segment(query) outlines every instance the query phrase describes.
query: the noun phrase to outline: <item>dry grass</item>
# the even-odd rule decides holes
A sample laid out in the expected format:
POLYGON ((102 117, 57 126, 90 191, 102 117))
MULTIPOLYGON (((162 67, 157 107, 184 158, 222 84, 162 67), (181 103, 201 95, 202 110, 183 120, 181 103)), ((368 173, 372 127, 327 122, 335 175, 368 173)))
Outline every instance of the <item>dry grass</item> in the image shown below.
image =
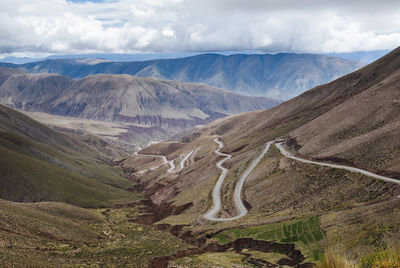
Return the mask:
POLYGON ((326 251, 323 259, 318 263, 317 262, 316 268, 400 268, 400 252, 396 249, 385 249, 376 251, 362 258, 359 262, 355 262, 348 259, 345 255, 337 253, 331 250, 326 251))
POLYGON ((361 259, 360 267, 364 268, 399 268, 400 266, 400 251, 397 249, 388 249, 384 250, 380 250, 375 252, 361 259))
POLYGON ((318 263, 317 262, 316 268, 356 268, 355 264, 354 264, 344 256, 333 252, 329 250, 327 250, 322 260, 318 263))

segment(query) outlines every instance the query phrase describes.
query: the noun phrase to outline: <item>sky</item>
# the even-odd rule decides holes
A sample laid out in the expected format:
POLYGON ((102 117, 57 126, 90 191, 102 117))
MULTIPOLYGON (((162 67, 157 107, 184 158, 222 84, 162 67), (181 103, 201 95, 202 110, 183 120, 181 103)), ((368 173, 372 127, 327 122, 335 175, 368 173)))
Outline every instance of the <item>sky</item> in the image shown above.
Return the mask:
POLYGON ((39 57, 55 54, 112 53, 161 53, 223 51, 260 51, 268 53, 285 52, 310 53, 333 53, 392 49, 400 45, 400 0, 221 0, 81 0, 0 0, 0 56, 39 57))

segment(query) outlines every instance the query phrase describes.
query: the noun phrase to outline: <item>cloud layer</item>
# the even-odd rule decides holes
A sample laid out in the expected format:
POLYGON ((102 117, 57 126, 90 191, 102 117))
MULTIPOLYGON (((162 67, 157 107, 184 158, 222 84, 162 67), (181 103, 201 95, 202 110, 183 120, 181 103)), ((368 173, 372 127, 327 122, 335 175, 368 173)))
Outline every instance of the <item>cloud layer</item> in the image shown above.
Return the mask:
POLYGON ((366 50, 390 49, 400 45, 400 1, 396 0, 369 1, 365 0, 302 0, 253 0, 249 1, 237 0, 204 0, 200 1, 188 0, 108 0, 91 2, 56 0, 1 0, 0 5, 0 55, 70 54, 81 53, 133 53, 156 52, 260 50, 267 52, 304 52, 319 53, 346 52, 366 50))

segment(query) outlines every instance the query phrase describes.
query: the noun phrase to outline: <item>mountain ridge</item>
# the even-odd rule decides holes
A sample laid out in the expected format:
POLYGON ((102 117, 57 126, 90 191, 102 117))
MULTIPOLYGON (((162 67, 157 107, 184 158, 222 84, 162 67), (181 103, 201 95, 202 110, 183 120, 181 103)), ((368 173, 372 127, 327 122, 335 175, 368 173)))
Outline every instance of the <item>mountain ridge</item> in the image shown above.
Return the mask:
POLYGON ((28 111, 43 112, 57 115, 109 122, 117 122, 159 127, 178 130, 192 127, 201 124, 205 124, 220 117, 252 110, 260 110, 274 106, 280 103, 272 99, 239 95, 222 89, 202 84, 159 80, 154 78, 136 77, 129 75, 99 74, 75 80, 55 74, 22 74, 17 70, 18 74, 10 73, 9 69, 0 69, 0 74, 4 77, 8 76, 0 86, 0 102, 16 108, 28 111))
POLYGON ((218 54, 205 54, 182 58, 153 60, 136 62, 102 62, 95 64, 86 64, 76 59, 47 60, 43 61, 18 65, 4 63, 0 65, 9 67, 20 68, 36 73, 45 72, 56 73, 73 78, 80 78, 95 74, 126 74, 185 82, 198 82, 222 88, 247 95, 257 95, 268 96, 280 99, 288 99, 298 95, 308 89, 330 81, 363 66, 364 64, 330 56, 309 54, 279 53, 277 54, 236 54, 227 56, 218 54))

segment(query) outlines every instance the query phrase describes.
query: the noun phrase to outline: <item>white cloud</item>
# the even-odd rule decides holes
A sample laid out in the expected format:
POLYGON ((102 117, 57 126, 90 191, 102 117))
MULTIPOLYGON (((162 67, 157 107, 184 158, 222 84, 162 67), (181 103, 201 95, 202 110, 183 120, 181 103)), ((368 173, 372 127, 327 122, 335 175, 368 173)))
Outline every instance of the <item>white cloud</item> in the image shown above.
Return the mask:
POLYGON ((175 33, 174 30, 173 30, 169 27, 165 27, 162 32, 163 35, 167 37, 175 37, 175 33))
POLYGON ((0 54, 31 55, 33 54, 111 52, 125 53, 238 50, 262 50, 268 52, 310 52, 315 53, 344 52, 364 50, 390 49, 400 45, 400 0, 369 1, 365 0, 306 0, 302 1, 294 0, 254 0, 250 1, 234 0, 205 0, 201 1, 185 0, 106 0, 100 3, 86 2, 69 2, 62 0, 1 0, 0 5, 0 54))

